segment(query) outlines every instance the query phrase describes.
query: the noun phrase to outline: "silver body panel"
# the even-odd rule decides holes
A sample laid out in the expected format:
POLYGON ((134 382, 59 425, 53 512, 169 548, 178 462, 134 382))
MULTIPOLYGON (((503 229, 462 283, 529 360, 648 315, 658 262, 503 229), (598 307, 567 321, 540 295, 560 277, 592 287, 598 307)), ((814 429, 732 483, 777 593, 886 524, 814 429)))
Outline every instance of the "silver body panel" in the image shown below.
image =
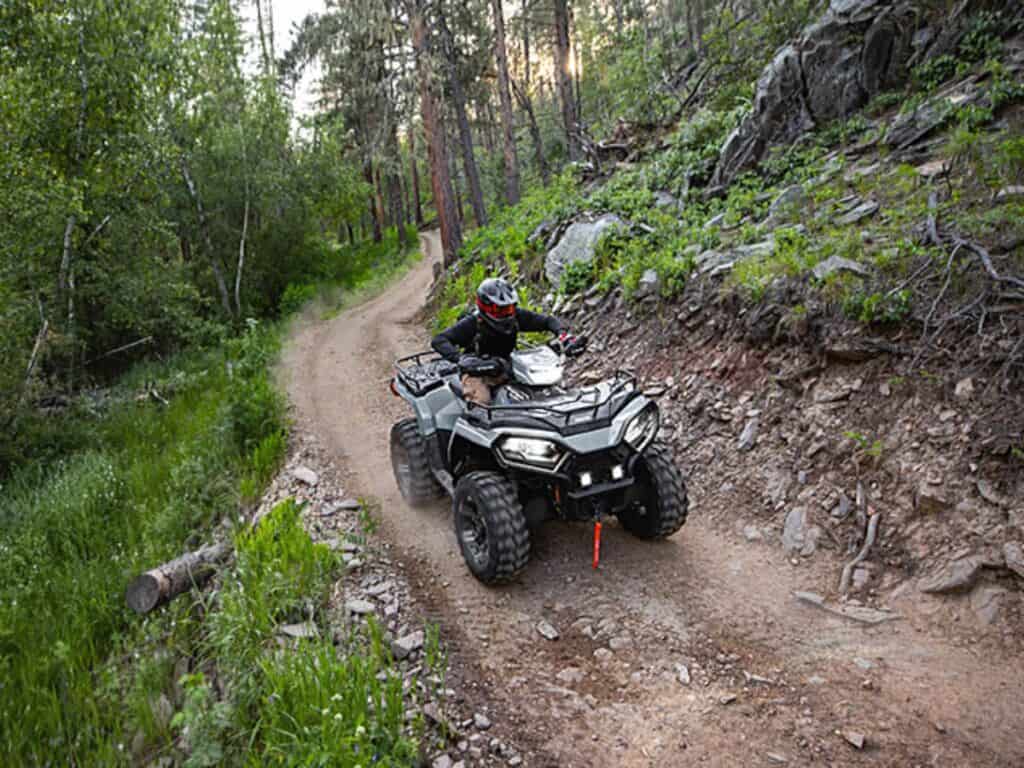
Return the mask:
MULTIPOLYGON (((398 394, 413 407, 421 433, 429 438, 439 430, 452 432, 451 444, 459 438, 492 451, 496 442, 507 436, 537 437, 552 441, 577 454, 586 454, 606 450, 622 442, 627 425, 651 402, 645 396, 636 397, 607 424, 571 435, 562 435, 553 430, 506 426, 487 427, 472 424, 461 418, 466 412, 467 405, 451 388, 457 376, 450 376, 445 384, 417 397, 396 380, 398 394)), ((513 369, 516 380, 529 386, 543 387, 557 385, 561 381, 563 370, 560 357, 546 346, 514 354, 520 359, 513 369), (550 366, 552 357, 558 366, 550 366), (550 354, 537 354, 542 351, 550 354)), ((598 403, 608 398, 611 388, 607 381, 570 392, 559 393, 535 402, 549 408, 581 413, 579 422, 569 421, 574 426, 583 427, 589 419, 585 418, 593 409, 586 403, 598 403)), ((529 407, 522 407, 525 413, 529 413, 529 407)))

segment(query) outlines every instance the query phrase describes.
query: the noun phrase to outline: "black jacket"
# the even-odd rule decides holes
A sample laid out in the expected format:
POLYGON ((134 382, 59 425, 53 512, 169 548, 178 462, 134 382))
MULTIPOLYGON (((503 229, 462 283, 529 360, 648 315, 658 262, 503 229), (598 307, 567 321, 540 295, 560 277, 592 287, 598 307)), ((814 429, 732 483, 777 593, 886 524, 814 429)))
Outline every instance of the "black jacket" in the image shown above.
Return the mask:
MULTIPOLYGON (((501 335, 494 333, 474 314, 461 320, 435 337, 432 342, 432 348, 447 360, 457 363, 462 352, 483 356, 509 358, 516 347, 517 334, 501 335)), ((516 314, 518 330, 525 332, 542 332, 549 331, 556 335, 561 334, 561 324, 556 317, 519 309, 516 314)))

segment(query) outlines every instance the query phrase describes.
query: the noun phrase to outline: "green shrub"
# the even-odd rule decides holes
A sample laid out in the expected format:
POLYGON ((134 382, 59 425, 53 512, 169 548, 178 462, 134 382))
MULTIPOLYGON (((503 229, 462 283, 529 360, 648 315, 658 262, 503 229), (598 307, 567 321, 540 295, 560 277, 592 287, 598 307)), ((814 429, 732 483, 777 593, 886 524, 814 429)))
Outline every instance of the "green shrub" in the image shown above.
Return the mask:
POLYGON ((317 294, 317 289, 315 285, 309 284, 293 284, 289 284, 281 298, 279 305, 279 312, 282 317, 287 317, 300 311, 304 306, 315 298, 317 294))
POLYGON ((593 285, 595 278, 595 267, 592 261, 586 260, 569 263, 562 274, 560 291, 564 294, 569 295, 584 292, 593 285))
POLYGON ((868 293, 861 291, 852 292, 843 301, 843 311, 847 316, 866 325, 900 323, 907 319, 912 311, 912 305, 911 294, 909 290, 902 290, 892 295, 879 293, 868 293))

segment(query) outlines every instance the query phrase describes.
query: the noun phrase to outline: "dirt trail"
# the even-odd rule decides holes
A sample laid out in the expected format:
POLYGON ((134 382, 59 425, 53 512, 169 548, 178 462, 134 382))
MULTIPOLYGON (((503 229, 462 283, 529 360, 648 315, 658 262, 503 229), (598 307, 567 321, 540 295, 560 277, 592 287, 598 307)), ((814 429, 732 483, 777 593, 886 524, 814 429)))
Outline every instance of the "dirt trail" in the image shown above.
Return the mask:
POLYGON ((427 257, 386 293, 331 320, 307 325, 293 334, 284 364, 300 429, 310 430, 335 451, 351 475, 349 486, 380 501, 384 532, 433 609, 455 654, 454 667, 462 685, 515 733, 527 751, 527 765, 592 766, 763 765, 1024 766, 1024 673, 1019 662, 985 646, 953 647, 917 615, 869 628, 796 602, 792 592, 810 587, 814 565, 791 565, 775 547, 733 541, 701 523, 701 498, 692 499, 690 523, 672 540, 654 545, 634 539, 614 525, 607 530, 601 571, 590 570, 588 527, 551 523, 534 540, 532 562, 520 582, 502 589, 486 589, 469 575, 458 552, 447 504, 421 511, 405 507, 393 481, 387 447, 390 424, 407 415, 407 407, 387 390, 391 363, 397 356, 426 348, 428 340, 418 318, 440 250, 436 232, 422 235, 427 257), (544 641, 534 627, 544 617, 562 632, 557 642, 544 641), (691 682, 680 683, 678 665, 686 665, 691 682), (849 743, 858 733, 867 737, 862 750, 849 743))

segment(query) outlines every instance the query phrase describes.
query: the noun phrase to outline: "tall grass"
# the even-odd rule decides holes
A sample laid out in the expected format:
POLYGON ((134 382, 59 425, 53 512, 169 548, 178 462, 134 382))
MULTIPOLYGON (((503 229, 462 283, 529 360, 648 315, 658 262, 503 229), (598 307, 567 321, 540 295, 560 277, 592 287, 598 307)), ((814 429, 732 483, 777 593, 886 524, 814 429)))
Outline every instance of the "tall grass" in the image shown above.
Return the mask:
MULTIPOLYGON (((403 676, 397 672, 379 626, 374 622, 343 640, 343 651, 338 651, 322 620, 340 559, 328 546, 313 543, 301 526, 299 506, 289 499, 277 505, 255 530, 243 531, 236 536, 237 560, 201 633, 204 655, 215 663, 226 697, 218 701, 205 677, 189 679, 189 702, 175 723, 187 736, 191 765, 247 764, 254 765, 408 766, 415 762, 421 723, 407 720, 403 676), (283 652, 275 636, 281 623, 313 620, 318 636, 297 641, 283 652)), ((440 663, 429 664, 428 675, 441 671, 440 663)))
MULTIPOLYGON (((280 504, 252 531, 235 524, 239 504, 256 501, 283 461, 287 443, 284 403, 269 377, 281 331, 251 322, 246 332, 215 350, 187 352, 163 363, 143 363, 125 375, 99 408, 80 407, 43 420, 47 434, 71 436, 45 455, 55 459, 24 465, 0 486, 0 765, 130 765, 167 757, 187 766, 258 765, 410 766, 419 752, 420 720, 405 716, 406 683, 397 672, 381 630, 373 623, 343 639, 343 654, 326 628, 327 598, 340 569, 335 552, 311 541, 301 525, 301 508, 291 501, 280 504), (178 600, 143 619, 124 606, 124 588, 133 575, 206 542, 217 524, 226 524, 234 536, 236 558, 213 593, 178 600), (321 628, 317 637, 281 651, 280 624, 314 620, 321 628)), ((410 256, 388 243, 362 248, 345 263, 347 295, 379 290, 410 263, 410 256)), ((444 669, 434 634, 424 674, 436 680, 444 669)))
POLYGON ((130 701, 136 673, 151 674, 162 666, 133 653, 140 647, 150 655, 149 637, 165 632, 175 620, 173 612, 142 622, 128 613, 122 598, 130 577, 197 544, 201 533, 223 517, 232 517, 238 502, 238 477, 249 469, 253 448, 283 429, 283 404, 267 379, 266 362, 274 348, 274 333, 254 329, 221 350, 182 357, 164 366, 150 366, 128 377, 116 395, 125 401, 106 416, 90 421, 91 446, 42 468, 25 469, 11 478, 0 497, 0 765, 14 765, 72 761, 79 764, 107 764, 125 761, 135 731, 151 726, 146 696, 141 694, 134 714, 123 703, 130 701), (134 384, 142 380, 155 381, 170 405, 133 399, 134 384))

